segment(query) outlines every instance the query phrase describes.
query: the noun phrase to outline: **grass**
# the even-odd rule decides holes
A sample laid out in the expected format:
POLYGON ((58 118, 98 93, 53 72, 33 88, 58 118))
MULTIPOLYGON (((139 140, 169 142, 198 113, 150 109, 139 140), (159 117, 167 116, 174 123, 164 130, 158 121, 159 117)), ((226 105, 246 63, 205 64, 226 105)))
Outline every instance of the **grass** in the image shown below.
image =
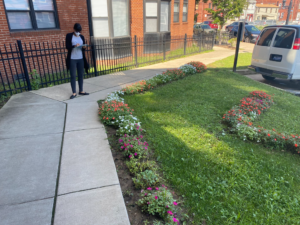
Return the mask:
MULTIPOLYGON (((221 69, 219 68, 226 69, 231 69, 232 71, 234 59, 235 55, 228 57, 222 60, 217 61, 211 64, 210 63, 210 68, 216 68, 221 69)), ((251 63, 252 53, 241 53, 243 54, 239 54, 238 57, 237 69, 246 69, 251 63)))
MULTIPOLYGON (((221 122, 222 115, 252 90, 262 90, 274 95, 275 106, 271 110, 261 117, 260 123, 271 127, 278 126, 278 129, 300 130, 298 124, 292 124, 300 109, 299 98, 290 94, 254 81, 238 74, 228 71, 228 63, 232 64, 232 59, 228 58, 211 65, 213 68, 202 74, 194 75, 144 94, 129 96, 125 97, 127 103, 131 106, 147 131, 147 139, 155 151, 155 155, 161 166, 162 171, 169 182, 185 199, 185 205, 191 214, 195 214, 195 224, 270 224, 274 225, 291 224, 300 224, 300 175, 300 157, 287 152, 277 151, 266 148, 259 144, 243 141, 235 136, 225 132, 226 127, 221 122), (275 115, 280 121, 268 118, 275 115), (214 69, 216 65, 224 65, 219 69, 214 69), (282 124, 286 124, 283 128, 282 124)), ((240 59, 247 58, 249 54, 240 54, 240 59)), ((242 60, 238 64, 242 66, 247 63, 242 60)))

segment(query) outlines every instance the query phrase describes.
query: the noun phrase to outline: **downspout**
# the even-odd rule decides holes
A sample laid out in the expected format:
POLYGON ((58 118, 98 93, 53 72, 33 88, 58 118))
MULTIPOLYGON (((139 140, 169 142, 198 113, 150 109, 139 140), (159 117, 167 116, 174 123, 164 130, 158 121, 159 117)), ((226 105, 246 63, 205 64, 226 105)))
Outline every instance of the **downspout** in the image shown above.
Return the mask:
POLYGON ((86 3, 87 1, 87 9, 88 15, 89 31, 90 37, 94 36, 93 35, 93 27, 92 20, 91 5, 91 0, 87 0, 86 3))

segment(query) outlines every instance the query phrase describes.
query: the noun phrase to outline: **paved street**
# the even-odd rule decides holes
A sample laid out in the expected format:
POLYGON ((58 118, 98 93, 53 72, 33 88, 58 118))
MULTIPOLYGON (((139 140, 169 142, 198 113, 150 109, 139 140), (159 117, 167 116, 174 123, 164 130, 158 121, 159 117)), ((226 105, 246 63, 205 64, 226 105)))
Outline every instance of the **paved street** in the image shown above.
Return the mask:
MULTIPOLYGON (((215 51, 208 53, 191 56, 149 66, 88 79, 84 81, 85 91, 90 92, 90 96, 78 97, 73 100, 68 100, 71 93, 70 84, 64 84, 35 91, 14 95, 0 111, 0 198, 0 225, 44 225, 48 224, 61 225, 94 225, 98 224, 121 225, 130 224, 110 148, 103 125, 99 122, 97 101, 106 97, 108 93, 119 90, 127 84, 144 79, 150 78, 167 69, 176 68, 190 61, 200 61, 206 64, 222 59, 234 54, 234 51, 226 48, 215 47, 215 51)), ((251 46, 246 48, 242 51, 251 51, 251 46)))

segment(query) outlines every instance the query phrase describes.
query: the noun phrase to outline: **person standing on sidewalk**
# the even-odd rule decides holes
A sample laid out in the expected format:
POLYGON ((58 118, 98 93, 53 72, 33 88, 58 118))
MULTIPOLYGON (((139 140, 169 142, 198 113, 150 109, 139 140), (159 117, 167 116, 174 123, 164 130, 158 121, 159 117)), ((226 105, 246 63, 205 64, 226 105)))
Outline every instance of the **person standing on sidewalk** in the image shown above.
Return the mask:
POLYGON ((79 91, 79 95, 89 95, 88 93, 84 92, 83 91, 83 81, 84 69, 88 74, 89 65, 85 56, 85 40, 84 36, 80 34, 80 33, 82 29, 81 24, 77 23, 74 26, 74 32, 72 33, 68 33, 66 36, 66 48, 68 51, 66 62, 67 70, 70 70, 71 80, 71 86, 73 94, 71 95, 70 99, 74 99, 77 96, 76 91, 76 72, 77 70, 78 77, 79 91))

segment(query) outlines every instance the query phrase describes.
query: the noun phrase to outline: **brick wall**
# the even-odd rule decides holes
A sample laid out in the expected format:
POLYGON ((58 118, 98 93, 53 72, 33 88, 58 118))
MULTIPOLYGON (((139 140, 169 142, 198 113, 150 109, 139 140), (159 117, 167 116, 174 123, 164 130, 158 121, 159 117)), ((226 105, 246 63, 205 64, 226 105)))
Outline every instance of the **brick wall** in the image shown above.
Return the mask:
POLYGON ((201 0, 198 4, 198 9, 195 9, 195 13, 198 13, 197 22, 198 23, 205 22, 203 21, 210 20, 209 15, 210 15, 205 9, 209 8, 209 4, 213 5, 212 4, 212 3, 213 2, 209 1, 206 3, 205 3, 202 1, 201 0), (206 18, 205 16, 206 14, 206 18))
POLYGON ((193 35, 194 16, 195 6, 195 0, 189 0, 188 3, 188 10, 187 17, 188 15, 187 22, 183 22, 182 20, 183 14, 183 0, 180 0, 179 15, 179 22, 173 22, 174 8, 174 0, 172 0, 171 3, 171 31, 171 36, 182 36, 186 34, 189 35, 193 35))
MULTIPOLYGON (((300 2, 299 0, 293 0, 292 8, 293 12, 291 12, 290 21, 292 21, 296 20, 297 14, 299 12, 300 12, 299 6, 300 2)), ((285 21, 287 18, 288 11, 288 7, 290 3, 290 0, 286 0, 285 6, 287 6, 283 9, 281 6, 279 9, 279 14, 284 13, 284 15, 281 19, 281 16, 279 16, 279 21, 285 21)), ((282 4, 282 0, 257 0, 257 4, 262 4, 260 3, 267 4, 273 4, 277 6, 279 6, 279 2, 280 3, 282 4)))
POLYGON ((131 36, 134 37, 134 35, 137 35, 137 37, 142 37, 144 36, 143 21, 143 0, 131 0, 130 3, 130 17, 131 15, 130 22, 131 36))
POLYGON ((21 40, 24 42, 40 42, 47 41, 51 42, 53 41, 64 40, 66 34, 73 31, 73 25, 78 22, 82 25, 83 29, 82 33, 85 37, 85 38, 89 39, 88 15, 87 10, 86 1, 82 0, 56 0, 60 28, 55 30, 39 31, 14 32, 10 32, 4 8, 4 4, 3 0, 0 0, 0 36, 1 44, 6 43, 15 43, 16 40, 21 40))

